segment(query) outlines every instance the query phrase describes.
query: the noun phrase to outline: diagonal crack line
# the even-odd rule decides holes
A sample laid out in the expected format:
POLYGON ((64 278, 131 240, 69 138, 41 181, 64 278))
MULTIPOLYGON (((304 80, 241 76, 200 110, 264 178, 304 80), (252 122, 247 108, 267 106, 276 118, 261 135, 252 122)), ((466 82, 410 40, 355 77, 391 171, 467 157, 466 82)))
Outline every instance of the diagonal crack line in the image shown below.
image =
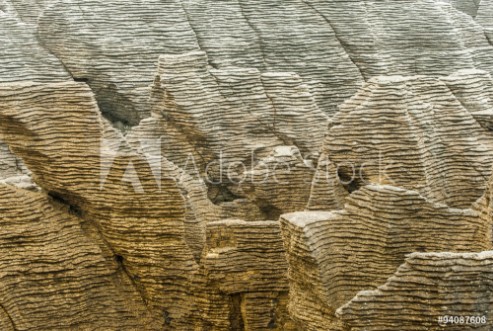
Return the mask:
POLYGON ((184 13, 191 30, 194 34, 196 38, 198 46, 199 46, 200 50, 204 52, 206 55, 209 66, 210 66, 215 69, 218 69, 216 65, 213 64, 210 58, 202 41, 199 36, 199 34, 195 27, 193 26, 191 18, 185 6, 181 0, 180 4, 184 13))
MULTIPOLYGON (((277 108, 274 103, 271 97, 266 93, 264 85, 262 85, 263 92, 271 107, 274 113, 273 120, 273 124, 266 123, 260 119, 253 113, 245 103, 243 99, 240 100, 245 107, 246 110, 257 123, 262 127, 266 129, 276 137, 281 142, 285 145, 294 145, 301 150, 301 149, 298 145, 294 140, 289 138, 288 136, 277 130, 277 108)), ((219 93, 223 96, 224 100, 228 101, 228 98, 224 95, 223 91, 219 88, 219 89, 219 93)), ((216 76, 212 73, 210 73, 215 80, 219 87, 219 84, 216 76)))
POLYGON ((13 330, 17 330, 15 326, 15 324, 11 316, 2 304, 0 302, 0 310, 2 310, 6 316, 7 316, 9 320, 13 330))
POLYGON ((250 21, 245 13, 241 0, 238 0, 239 9, 242 16, 255 35, 257 40, 258 45, 261 53, 262 61, 264 65, 264 70, 267 71, 268 69, 264 47, 264 43, 262 38, 261 35, 261 31, 250 21))
POLYGON ((348 58, 353 64, 359 72, 363 81, 366 81, 365 77, 363 73, 359 67, 354 61, 350 55, 349 51, 348 51, 344 45, 344 44, 337 34, 335 27, 333 25, 329 19, 324 15, 312 4, 304 0, 302 0, 302 3, 309 7, 328 24, 333 32, 335 37, 344 51, 348 57, 348 58))
MULTIPOLYGON (((68 212, 72 217, 76 218, 79 224, 81 229, 86 237, 92 242, 99 246, 99 243, 94 241, 90 234, 86 230, 82 225, 81 227, 81 222, 86 222, 90 225, 96 230, 96 234, 101 241, 101 244, 106 246, 106 247, 111 253, 115 257, 120 256, 125 257, 115 251, 114 247, 110 243, 105 235, 100 223, 92 218, 82 214, 75 213, 74 210, 79 210, 78 206, 67 201, 62 194, 57 197, 52 194, 48 193, 48 195, 52 200, 52 201, 61 206, 68 208, 68 212)), ((147 296, 145 294, 137 284, 132 273, 124 266, 123 262, 116 259, 116 262, 121 270, 128 278, 132 284, 134 288, 139 295, 147 310, 150 312, 150 309, 147 304, 148 300, 147 296)), ((0 306, 1 309, 1 303, 0 306)))

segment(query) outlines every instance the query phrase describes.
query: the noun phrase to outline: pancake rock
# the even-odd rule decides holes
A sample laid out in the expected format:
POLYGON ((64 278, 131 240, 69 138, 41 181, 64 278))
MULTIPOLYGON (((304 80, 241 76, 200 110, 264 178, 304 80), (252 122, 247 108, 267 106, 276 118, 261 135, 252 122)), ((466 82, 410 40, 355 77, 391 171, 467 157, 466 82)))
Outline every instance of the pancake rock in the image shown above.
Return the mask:
POLYGON ((455 207, 466 208, 482 195, 493 164, 493 142, 490 135, 485 130, 490 119, 491 76, 481 72, 463 72, 446 78, 442 80, 426 76, 404 77, 378 77, 371 80, 353 97, 341 105, 339 112, 332 118, 312 188, 310 209, 323 209, 339 207, 344 196, 364 185, 375 183, 393 185, 420 192, 425 198, 455 207))
POLYGON ((0 208, 0 250, 1 254, 0 269, 0 326, 2 330, 72 330, 76 328, 87 329, 116 329, 121 330, 152 329, 158 327, 152 321, 143 302, 128 277, 113 257, 110 249, 103 241, 97 242, 90 236, 90 230, 83 231, 80 220, 42 194, 29 192, 0 184, 0 196, 3 202, 0 208))
POLYGON ((114 330, 277 331, 435 330, 492 329, 492 239, 493 95, 492 0, 344 1, 307 0, 259 1, 169 0, 104 1, 48 0, 0 0, 0 317, 0 330, 114 330), (444 316, 474 316, 474 323, 441 325, 444 316))
POLYGON ((215 206, 207 197, 204 184, 161 156, 162 146, 155 143, 144 125, 126 140, 101 117, 90 89, 83 83, 67 82, 46 84, 32 83, 14 83, 1 85, 0 133, 17 155, 22 156, 36 183, 53 198, 65 205, 84 222, 91 222, 99 232, 95 239, 106 243, 111 250, 110 257, 118 262, 121 268, 131 281, 132 289, 138 293, 152 317, 151 329, 188 330, 195 327, 219 330, 241 324, 250 331, 262 328, 289 330, 291 321, 285 309, 287 298, 286 265, 278 223, 274 221, 242 221, 213 223, 228 214, 256 215, 254 206, 242 206, 239 200, 236 205, 215 206), (222 255, 214 256, 216 233, 222 233, 221 227, 231 225, 235 248, 222 255), (219 278, 230 279, 230 285, 217 283, 219 278), (239 279, 248 280, 244 288, 237 287, 239 279), (63 150, 53 149, 52 145, 63 146, 63 150))
MULTIPOLYGON (((0 58, 0 83, 16 82, 28 80, 42 82, 68 81, 71 77, 64 69, 62 64, 59 60, 40 45, 35 34, 31 30, 28 25, 24 23, 8 9, 13 6, 7 3, 0 7, 0 43, 2 46, 2 50, 0 58)), ((0 141, 0 180, 8 179, 9 183, 26 187, 32 186, 29 179, 26 175, 26 170, 21 159, 9 151, 7 145, 0 141)))
MULTIPOLYGON (((320 107, 329 114, 335 112, 337 104, 354 93, 362 80, 360 73, 344 51, 329 25, 308 7, 296 1, 272 7, 272 1, 263 3, 243 1, 220 4, 214 1, 145 1, 129 3, 124 6, 118 1, 99 1, 81 4, 71 0, 46 2, 38 22, 40 37, 49 49, 61 59, 74 77, 87 80, 95 92, 102 110, 110 119, 135 126, 140 119, 149 115, 146 99, 146 88, 152 81, 151 75, 158 54, 176 54, 201 49, 207 52, 210 65, 215 68, 232 67, 253 67, 263 71, 296 71, 307 81, 320 107), (275 20, 279 10, 283 10, 284 21, 275 20), (117 102, 121 107, 114 107, 117 102)), ((29 16, 27 7, 18 1, 17 6, 24 17, 29 16)))
POLYGON ((288 285, 286 278, 287 266, 284 256, 284 251, 278 221, 246 221, 231 219, 227 219, 209 223, 207 227, 207 242, 201 262, 207 279, 205 288, 207 299, 207 317, 216 330, 296 330, 287 313, 286 308, 288 285))
POLYGON ((479 208, 469 209, 453 209, 441 204, 430 203, 416 192, 390 186, 379 186, 369 185, 349 195, 344 210, 329 212, 303 212, 281 215, 281 223, 289 266, 290 294, 289 309, 293 317, 305 330, 337 329, 341 323, 334 315, 335 310, 353 297, 358 291, 372 289, 384 283, 404 261, 406 254, 414 252, 479 252, 491 248, 492 214, 482 217, 479 208))
POLYGON ((361 291, 347 304, 337 310, 337 314, 346 322, 350 331, 363 330, 394 330, 398 328, 402 330, 462 330, 490 330, 493 325, 492 319, 493 303, 492 297, 493 289, 493 256, 492 251, 480 253, 414 253, 408 256, 405 261, 388 281, 375 290, 361 291), (458 323, 447 322, 447 316, 458 316, 458 323))
POLYGON ((482 0, 479 4, 477 14, 475 18, 475 21, 480 24, 483 28, 486 36, 489 42, 493 45, 493 27, 491 19, 493 18, 493 2, 490 0, 482 0))
POLYGON ((34 180, 51 195, 63 200, 77 210, 84 219, 95 221, 105 239, 119 258, 149 307, 166 323, 165 311, 172 323, 192 323, 186 317, 193 309, 193 301, 189 299, 191 278, 197 267, 184 239, 184 204, 174 180, 162 176, 160 189, 145 158, 133 152, 122 139, 116 140, 117 133, 100 119, 91 90, 83 83, 65 83, 43 84, 26 83, 2 85, 0 95, 2 106, 0 112, 1 136, 24 161, 33 174, 34 180), (63 145, 63 149, 51 148, 63 145))
POLYGON ((472 70, 473 71, 467 70, 463 71, 459 71, 451 75, 441 79, 449 88, 454 95, 464 108, 465 107, 484 129, 491 132, 493 127, 493 103, 493 82, 490 75, 484 71, 472 70))
POLYGON ((194 33, 179 2, 165 2, 157 0, 134 2, 127 2, 123 7, 121 1, 94 1, 83 3, 77 1, 64 0, 50 2, 43 11, 38 21, 38 32, 43 43, 62 61, 74 78, 88 82, 96 95, 102 112, 109 118, 124 125, 137 125, 140 119, 149 115, 148 94, 148 86, 152 80, 152 73, 157 57, 163 53, 179 53, 199 49, 194 33))
POLYGON ((432 0, 420 1, 350 1, 346 2, 315 0, 304 0, 304 2, 328 21, 353 62, 358 66, 366 80, 379 75, 447 75, 461 69, 477 68, 491 71, 491 66, 483 65, 481 59, 485 59, 484 52, 488 54, 486 60, 491 64, 492 49, 484 35, 482 28, 469 16, 460 12, 445 2, 432 0))
MULTIPOLYGON (((255 219, 258 214, 253 211, 271 204, 283 212, 288 212, 304 206, 308 201, 309 184, 313 175, 313 166, 305 165, 304 158, 316 163, 327 125, 328 118, 318 107, 307 87, 298 75, 291 73, 261 73, 255 69, 232 69, 208 70, 205 52, 194 52, 185 54, 160 56, 158 74, 152 87, 151 100, 153 117, 143 120, 129 135, 129 139, 133 141, 150 137, 160 140, 162 155, 207 187, 207 197, 216 204, 231 210, 229 202, 249 200, 252 207, 242 215, 235 213, 225 217, 239 217, 243 219, 255 219), (291 146, 298 151, 290 160, 275 156, 284 144, 291 146), (279 171, 290 162, 293 170, 290 181, 275 175, 275 168, 279 171), (282 189, 287 190, 294 185, 300 189, 300 196, 292 196, 275 193, 276 185, 282 189), (266 171, 270 169, 266 179, 257 181, 256 172, 266 171), (304 129, 307 124, 311 127, 310 133, 304 129)), ((278 218, 279 212, 275 217, 267 215, 262 218, 278 218)))
POLYGON ((474 18, 478 13, 478 8, 480 5, 482 1, 472 0, 440 0, 447 3, 450 3, 453 7, 462 12, 474 18))
POLYGON ((2 55, 0 58, 0 82, 14 82, 28 80, 42 82, 66 81, 71 79, 70 75, 64 68, 60 60, 44 48, 40 44, 35 33, 31 31, 28 25, 23 22, 16 16, 6 13, 0 13, 0 40, 2 47, 2 55))
POLYGON ((23 0, 5 0, 11 13, 20 17, 33 29, 38 30, 41 42, 64 63, 74 78, 87 82, 95 92, 99 105, 106 116, 125 130, 149 115, 148 90, 157 56, 161 54, 178 54, 199 49, 207 53, 208 66, 218 69, 237 67, 254 68, 262 71, 285 72, 294 71, 304 79, 317 104, 326 114, 331 115, 337 111, 337 105, 355 93, 364 79, 383 74, 420 74, 447 75, 457 70, 475 68, 491 70, 491 48, 483 33, 483 28, 471 17, 458 11, 452 5, 470 14, 474 12, 475 3, 455 2, 449 4, 433 1, 354 1, 345 3, 310 0, 274 2, 270 1, 240 1, 221 3, 214 1, 159 1, 133 2, 123 6, 117 1, 94 1, 82 4, 72 0, 37 1, 34 7, 23 0))
POLYGON ((268 217, 277 219, 281 213, 292 212, 304 209, 310 197, 310 184, 315 170, 311 164, 304 160, 299 150, 293 146, 280 146, 275 148, 271 154, 257 162, 253 168, 245 173, 245 180, 239 184, 241 191, 237 194, 246 196, 264 211, 268 211, 268 217))

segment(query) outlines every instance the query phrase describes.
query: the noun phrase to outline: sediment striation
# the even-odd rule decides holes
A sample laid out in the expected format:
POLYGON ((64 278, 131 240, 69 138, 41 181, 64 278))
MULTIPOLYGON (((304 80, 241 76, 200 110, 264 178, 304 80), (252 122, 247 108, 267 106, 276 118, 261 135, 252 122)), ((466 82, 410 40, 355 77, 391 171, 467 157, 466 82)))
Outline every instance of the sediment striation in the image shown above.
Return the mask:
POLYGON ((493 57, 492 34, 493 1, 330 1, 308 0, 270 1, 153 0, 149 1, 0 0, 0 330, 276 330, 280 331, 435 330, 491 330, 493 321, 492 193, 493 183, 493 57), (460 318, 445 325, 448 316, 460 318))

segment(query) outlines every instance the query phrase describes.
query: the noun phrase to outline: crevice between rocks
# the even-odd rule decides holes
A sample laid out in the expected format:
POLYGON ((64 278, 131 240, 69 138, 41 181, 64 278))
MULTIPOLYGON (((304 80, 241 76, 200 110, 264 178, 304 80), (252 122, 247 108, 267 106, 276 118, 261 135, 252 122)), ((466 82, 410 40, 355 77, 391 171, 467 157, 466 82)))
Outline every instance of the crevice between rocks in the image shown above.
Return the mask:
MULTIPOLYGON (((11 327, 12 330, 17 331, 16 327, 15 326, 13 318, 10 315, 3 305, 0 302, 0 307, 1 313, 0 311, 0 316, 6 316, 8 318, 8 322, 6 323, 10 323, 11 327)), ((8 331, 7 329, 6 331, 8 331)))
POLYGON ((258 45, 261 53, 263 65, 264 65, 264 70, 268 70, 268 66, 266 61, 266 57, 264 49, 264 44, 261 36, 261 32, 248 18, 245 13, 241 0, 238 0, 239 9, 242 16, 255 35, 257 40, 258 45))
POLYGON ((219 69, 217 67, 211 60, 207 53, 205 46, 204 46, 202 41, 199 36, 198 32, 193 25, 192 22, 191 18, 184 4, 180 0, 180 4, 184 13, 191 30, 194 34, 198 45, 200 50, 204 52, 206 55, 207 61, 209 66, 215 69, 219 69))
POLYGON ((132 286, 144 304, 149 313, 152 313, 148 305, 148 301, 140 286, 136 282, 137 275, 132 275, 124 265, 124 257, 120 254, 116 253, 115 251, 104 235, 102 230, 99 224, 91 219, 91 217, 86 217, 83 210, 75 204, 68 201, 63 195, 58 192, 52 192, 54 191, 46 193, 58 207, 67 211, 71 215, 79 220, 80 227, 86 237, 93 241, 97 245, 103 244, 110 252, 118 266, 118 269, 128 278, 132 285, 132 286), (98 244, 98 240, 94 240, 94 235, 91 235, 88 231, 87 226, 89 226, 96 230, 96 234, 101 242, 98 244), (88 224, 85 226, 82 224, 84 223, 88 224))
POLYGON ((348 58, 352 63, 358 71, 363 81, 366 81, 365 76, 359 67, 352 58, 349 52, 346 48, 343 42, 339 37, 335 28, 329 19, 318 10, 315 6, 304 0, 301 2, 303 3, 310 8, 328 24, 333 32, 335 37, 344 51, 348 57, 348 58))

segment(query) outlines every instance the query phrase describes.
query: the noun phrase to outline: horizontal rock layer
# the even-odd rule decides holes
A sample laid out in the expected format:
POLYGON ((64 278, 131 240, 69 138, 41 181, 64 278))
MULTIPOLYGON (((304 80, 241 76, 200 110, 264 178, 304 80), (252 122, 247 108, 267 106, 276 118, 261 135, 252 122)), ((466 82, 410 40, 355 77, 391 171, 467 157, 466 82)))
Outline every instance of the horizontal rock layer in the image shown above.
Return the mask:
POLYGON ((0 330, 134 330, 408 330, 473 329, 473 325, 439 325, 438 318, 444 315, 487 317, 476 329, 490 329, 490 252, 477 253, 491 248, 491 187, 493 107, 491 27, 492 1, 330 1, 308 0, 268 1, 148 1, 0 0, 0 136, 7 144, 0 142, 0 269, 0 317, 0 330))
POLYGON ((484 128, 491 117, 491 78, 487 73, 463 71, 440 80, 426 76, 406 77, 396 76, 389 77, 383 76, 372 79, 354 96, 342 105, 339 112, 332 118, 312 188, 311 209, 340 206, 341 198, 345 194, 341 187, 350 192, 364 185, 373 183, 388 184, 418 191, 425 197, 435 202, 445 203, 453 207, 466 208, 482 195, 493 164, 493 141, 484 128))
POLYGON ((407 257, 404 264, 399 267, 394 276, 376 290, 359 292, 352 300, 337 311, 338 315, 349 325, 348 330, 393 330, 397 328, 405 330, 490 330, 493 324, 492 317, 492 293, 493 289, 492 272, 493 257, 492 251, 480 253, 414 253, 407 257), (451 318, 452 322, 447 322, 447 318, 451 318))
POLYGON ((149 318, 146 307, 133 287, 130 280, 116 261, 110 249, 102 242, 100 247, 94 240, 83 231, 77 218, 64 211, 43 194, 29 192, 0 184, 0 198, 2 202, 0 209, 0 251, 2 252, 0 262, 0 285, 2 292, 0 299, 0 325, 2 330, 57 330, 92 329, 131 330, 157 327, 149 318))
MULTIPOLYGON (((492 218, 490 213, 485 219, 482 215, 481 206, 470 209, 453 209, 444 205, 432 204, 416 192, 389 186, 379 186, 369 185, 349 195, 343 211, 323 212, 318 211, 287 214, 281 216, 281 224, 289 264, 290 296, 289 308, 293 318, 308 330, 334 329, 341 323, 334 315, 335 310, 353 297, 358 291, 375 288, 386 281, 404 261, 406 254, 414 252, 476 252, 491 249, 492 218)), ((432 269, 428 277, 435 277, 432 269)))

